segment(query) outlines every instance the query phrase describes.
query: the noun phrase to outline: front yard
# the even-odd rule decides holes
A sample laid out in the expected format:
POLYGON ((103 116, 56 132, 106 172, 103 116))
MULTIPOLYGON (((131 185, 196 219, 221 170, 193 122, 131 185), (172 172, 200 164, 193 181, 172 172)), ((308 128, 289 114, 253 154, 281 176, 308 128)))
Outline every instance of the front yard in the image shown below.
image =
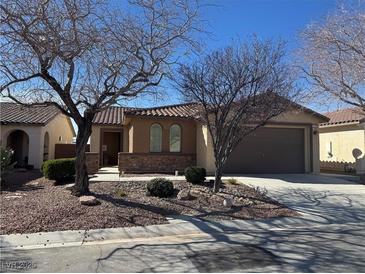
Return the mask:
POLYGON ((211 185, 207 183, 202 185, 192 185, 186 182, 174 182, 175 194, 170 198, 159 198, 146 195, 146 182, 112 182, 94 183, 90 185, 90 190, 102 204, 95 206, 85 206, 80 204, 78 197, 70 195, 70 191, 62 185, 54 185, 54 182, 41 177, 38 171, 14 173, 8 184, 12 186, 4 188, 1 194, 1 207, 0 234, 25 233, 66 230, 89 229, 136 226, 141 226, 168 223, 167 216, 188 215, 211 219, 251 219, 290 216, 297 216, 298 213, 271 199, 262 190, 241 184, 225 184, 221 194, 215 195, 210 192, 211 185), (178 200, 177 195, 179 190, 191 187, 191 200, 178 200), (223 206, 224 198, 229 198, 233 203, 232 207, 223 206))

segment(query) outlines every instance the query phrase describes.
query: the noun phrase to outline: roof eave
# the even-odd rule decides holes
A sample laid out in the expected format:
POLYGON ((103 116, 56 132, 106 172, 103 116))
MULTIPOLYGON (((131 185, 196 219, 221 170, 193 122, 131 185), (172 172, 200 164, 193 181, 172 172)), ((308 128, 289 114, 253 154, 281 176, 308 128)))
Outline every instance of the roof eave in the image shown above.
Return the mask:
POLYGON ((323 123, 319 125, 320 128, 324 128, 335 127, 343 126, 358 125, 362 122, 359 121, 353 121, 349 122, 345 122, 331 123, 323 123))
POLYGON ((135 114, 125 114, 125 117, 128 118, 134 118, 139 117, 155 119, 155 118, 170 119, 184 119, 193 120, 196 118, 192 117, 174 116, 157 115, 153 115, 135 114))
POLYGON ((3 125, 17 125, 32 126, 44 126, 48 123, 35 123, 19 122, 13 122, 1 121, 0 124, 3 125))

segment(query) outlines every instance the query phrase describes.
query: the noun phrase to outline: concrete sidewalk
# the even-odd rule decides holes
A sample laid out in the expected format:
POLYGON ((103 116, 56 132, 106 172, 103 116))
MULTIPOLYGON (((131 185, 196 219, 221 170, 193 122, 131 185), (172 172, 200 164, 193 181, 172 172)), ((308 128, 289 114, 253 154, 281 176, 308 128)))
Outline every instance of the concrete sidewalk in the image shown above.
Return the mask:
MULTIPOLYGON (((29 266, 26 270, 32 272, 365 272, 365 263, 362 259, 365 249, 365 230, 364 223, 338 225, 339 224, 285 228, 274 228, 269 225, 255 226, 250 229, 243 229, 246 224, 240 223, 238 229, 232 228, 229 223, 215 223, 205 222, 193 225, 199 226, 200 233, 166 236, 161 237, 157 236, 141 238, 120 239, 95 241, 85 237, 85 241, 77 245, 61 246, 55 246, 51 248, 5 249, 1 250, 2 271, 14 272, 13 266, 17 263, 25 263, 29 266)), ((101 232, 96 239, 106 235, 101 232)), ((119 233, 115 230, 112 239, 119 233)), ((185 234, 186 223, 182 224, 185 234)))
POLYGON ((178 216, 169 218, 170 224, 145 226, 100 229, 86 230, 77 230, 20 234, 0 235, 0 247, 4 249, 24 249, 47 248, 66 246, 80 246, 86 244, 101 242, 105 243, 112 242, 121 242, 138 241, 142 239, 186 235, 220 233, 236 231, 236 232, 262 230, 272 230, 291 229, 318 225, 318 220, 309 216, 304 215, 300 217, 277 218, 258 220, 234 220, 208 221, 195 218, 188 216, 178 216))

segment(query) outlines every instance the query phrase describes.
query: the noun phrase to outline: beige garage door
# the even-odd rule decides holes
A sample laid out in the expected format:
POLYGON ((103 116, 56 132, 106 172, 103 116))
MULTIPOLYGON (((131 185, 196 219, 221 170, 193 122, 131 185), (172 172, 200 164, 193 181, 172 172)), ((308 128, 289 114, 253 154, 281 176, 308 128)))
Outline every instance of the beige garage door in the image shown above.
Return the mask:
POLYGON ((224 168, 225 173, 296 173, 303 173, 305 169, 304 164, 304 129, 290 128, 260 128, 246 137, 244 139, 235 149, 230 156, 224 168))

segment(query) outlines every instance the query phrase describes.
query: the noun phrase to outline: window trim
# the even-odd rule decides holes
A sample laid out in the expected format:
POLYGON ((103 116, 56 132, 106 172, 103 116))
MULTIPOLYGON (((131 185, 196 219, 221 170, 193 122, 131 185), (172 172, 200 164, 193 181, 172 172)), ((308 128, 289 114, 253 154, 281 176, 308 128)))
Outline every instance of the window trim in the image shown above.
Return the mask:
POLYGON ((163 149, 162 147, 163 145, 163 128, 161 124, 157 123, 154 123, 150 125, 149 130, 149 152, 152 153, 161 153, 163 149), (161 132, 160 137, 160 151, 152 151, 151 147, 152 143, 152 139, 151 141, 152 136, 151 131, 153 126, 155 126, 155 125, 159 126, 160 132, 161 132))
POLYGON ((176 123, 172 124, 169 128, 169 152, 172 153, 181 153, 182 151, 182 126, 179 124, 176 123), (173 126, 177 126, 179 128, 180 136, 179 135, 180 139, 180 141, 179 139, 180 143, 179 150, 177 151, 171 151, 171 131, 173 127, 173 126))

